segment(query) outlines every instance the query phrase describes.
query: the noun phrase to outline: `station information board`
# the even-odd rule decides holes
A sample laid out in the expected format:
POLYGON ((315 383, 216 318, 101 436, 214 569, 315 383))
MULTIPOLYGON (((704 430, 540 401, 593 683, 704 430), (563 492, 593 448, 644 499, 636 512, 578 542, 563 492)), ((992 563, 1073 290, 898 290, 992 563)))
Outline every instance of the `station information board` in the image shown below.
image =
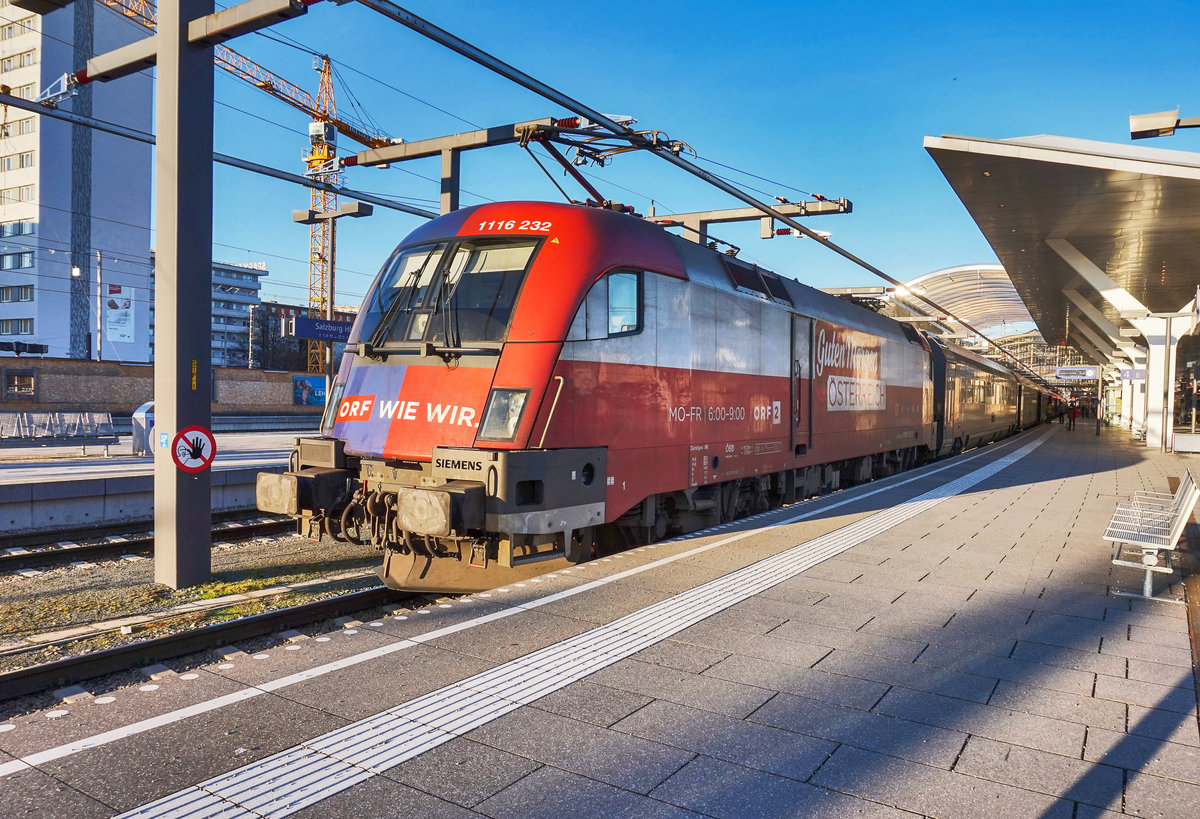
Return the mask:
POLYGON ((1077 366, 1075 367, 1057 367, 1055 373, 1056 380, 1096 380, 1099 376, 1099 368, 1095 366, 1077 366))

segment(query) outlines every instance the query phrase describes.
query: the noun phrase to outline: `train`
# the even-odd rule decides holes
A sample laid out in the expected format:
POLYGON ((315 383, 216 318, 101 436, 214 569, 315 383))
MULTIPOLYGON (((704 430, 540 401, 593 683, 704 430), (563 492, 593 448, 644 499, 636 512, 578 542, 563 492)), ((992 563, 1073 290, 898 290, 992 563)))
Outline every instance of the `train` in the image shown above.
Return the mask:
POLYGON ((1047 419, 1054 397, 994 361, 950 345, 901 322, 696 242, 621 209, 517 200, 463 208, 430 221, 405 238, 383 264, 354 323, 316 437, 298 438, 286 472, 257 475, 257 508, 295 517, 298 533, 372 543, 384 553, 379 575, 393 589, 468 592, 497 587, 587 560, 599 552, 696 530, 882 476, 1006 436, 1047 419))

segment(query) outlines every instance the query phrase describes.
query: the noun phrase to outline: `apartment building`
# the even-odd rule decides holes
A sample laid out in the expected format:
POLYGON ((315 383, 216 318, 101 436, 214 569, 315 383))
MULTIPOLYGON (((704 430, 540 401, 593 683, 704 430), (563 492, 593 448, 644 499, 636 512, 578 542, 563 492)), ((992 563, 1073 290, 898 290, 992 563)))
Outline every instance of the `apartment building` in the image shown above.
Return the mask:
MULTIPOLYGON (((151 357, 151 146, 10 106, 0 110, 0 341, 46 345, 48 356, 147 363, 151 357)), ((88 57, 145 37, 145 30, 100 3, 77 2, 46 15, 36 15, 0 0, 0 90, 31 101, 65 74, 82 66, 88 57)), ((142 130, 152 131, 152 81, 148 70, 110 83, 94 83, 59 104, 64 110, 142 130)))

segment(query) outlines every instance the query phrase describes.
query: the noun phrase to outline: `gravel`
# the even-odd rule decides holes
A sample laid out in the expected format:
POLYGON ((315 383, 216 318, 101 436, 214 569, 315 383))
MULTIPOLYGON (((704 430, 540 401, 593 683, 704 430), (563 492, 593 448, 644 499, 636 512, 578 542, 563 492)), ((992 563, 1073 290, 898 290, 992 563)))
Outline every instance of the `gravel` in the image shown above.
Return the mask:
MULTIPOLYGON (((297 536, 259 539, 213 548, 211 582, 177 591, 153 581, 153 560, 108 559, 83 566, 61 566, 34 576, 0 575, 0 673, 250 614, 293 605, 379 585, 374 569, 383 562, 381 553, 370 547, 323 538, 319 543, 297 536), (31 650, 12 651, 29 636, 139 615, 162 615, 175 606, 299 582, 309 584, 302 590, 237 602, 204 612, 192 612, 132 628, 132 633, 123 635, 118 627, 83 640, 69 640, 31 650)), ((47 693, 0 702, 0 719, 50 705, 58 701, 47 693)), ((135 670, 87 683, 86 688, 94 693, 145 680, 140 671, 135 670)), ((177 668, 211 661, 209 651, 190 657, 170 662, 177 668)), ((244 643, 265 646, 279 642, 277 634, 244 643)))

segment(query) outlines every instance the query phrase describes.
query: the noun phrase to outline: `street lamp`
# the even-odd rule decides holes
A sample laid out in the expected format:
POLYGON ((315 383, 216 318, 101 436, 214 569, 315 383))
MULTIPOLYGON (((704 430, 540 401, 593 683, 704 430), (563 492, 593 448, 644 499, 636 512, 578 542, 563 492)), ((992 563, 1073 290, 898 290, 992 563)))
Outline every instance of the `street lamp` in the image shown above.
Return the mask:
MULTIPOLYGON (((359 218, 373 215, 373 205, 361 202, 342 203, 336 211, 293 210, 293 222, 310 225, 322 221, 328 221, 331 232, 334 228, 337 219, 341 217, 359 218)), ((328 266, 328 292, 323 294, 326 300, 324 307, 325 319, 332 322, 335 318, 334 303, 334 263, 331 240, 330 245, 330 258, 325 261, 328 266)), ((325 344, 326 386, 326 401, 331 394, 334 373, 333 350, 334 344, 331 340, 325 344)))
POLYGON ((1130 139, 1138 139, 1174 135, 1176 128, 1200 127, 1200 117, 1193 117, 1185 119, 1178 119, 1178 109, 1168 111, 1130 116, 1130 139))

